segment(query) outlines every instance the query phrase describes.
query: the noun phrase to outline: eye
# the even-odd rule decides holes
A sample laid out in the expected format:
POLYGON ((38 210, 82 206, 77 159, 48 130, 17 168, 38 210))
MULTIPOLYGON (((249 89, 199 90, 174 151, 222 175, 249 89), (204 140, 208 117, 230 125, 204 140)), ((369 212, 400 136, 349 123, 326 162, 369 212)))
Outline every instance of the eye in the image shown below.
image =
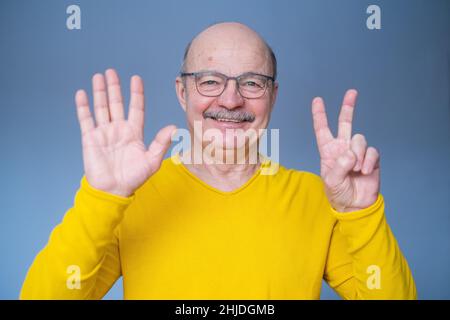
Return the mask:
POLYGON ((263 87, 265 85, 261 82, 263 81, 253 80, 245 80, 244 82, 243 80, 242 86, 249 88, 251 88, 258 89, 263 87))
POLYGON ((207 80, 202 82, 201 81, 201 85, 217 85, 218 83, 217 81, 213 80, 207 80))
POLYGON ((200 86, 209 87, 213 87, 220 86, 222 83, 223 82, 221 78, 213 75, 205 75, 200 77, 196 80, 199 82, 197 82, 200 86))

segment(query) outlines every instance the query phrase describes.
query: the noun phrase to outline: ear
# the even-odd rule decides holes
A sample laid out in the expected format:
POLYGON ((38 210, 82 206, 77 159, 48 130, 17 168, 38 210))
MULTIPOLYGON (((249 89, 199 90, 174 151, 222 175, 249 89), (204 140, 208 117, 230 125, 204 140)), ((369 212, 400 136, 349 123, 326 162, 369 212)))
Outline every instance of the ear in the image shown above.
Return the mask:
POLYGON ((187 99, 186 100, 187 93, 186 88, 181 77, 177 77, 176 80, 176 91, 177 97, 181 106, 186 113, 187 99))
POLYGON ((271 110, 272 111, 276 101, 278 92, 278 82, 273 82, 272 93, 271 110))

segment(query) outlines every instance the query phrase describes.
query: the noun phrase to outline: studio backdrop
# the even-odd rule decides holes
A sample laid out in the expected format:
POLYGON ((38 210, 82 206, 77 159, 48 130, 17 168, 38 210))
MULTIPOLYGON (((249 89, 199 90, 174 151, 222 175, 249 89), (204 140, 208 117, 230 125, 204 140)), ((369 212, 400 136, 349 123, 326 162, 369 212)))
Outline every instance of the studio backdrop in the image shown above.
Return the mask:
MULTIPOLYGON (((51 231, 62 219, 66 211, 71 207, 83 173, 80 134, 73 97, 77 89, 84 88, 91 94, 90 80, 93 74, 114 67, 122 79, 124 99, 129 99, 129 78, 136 73, 144 79, 146 95, 145 142, 149 143, 157 131, 171 122, 186 129, 185 115, 176 98, 174 80, 180 70, 185 45, 200 31, 215 22, 234 21, 245 23, 262 35, 274 50, 278 60, 279 93, 269 127, 280 129, 279 161, 286 167, 321 174, 311 114, 311 100, 316 96, 324 97, 331 128, 335 133, 341 101, 346 89, 357 88, 359 95, 354 116, 354 133, 361 132, 381 153, 381 192, 385 199, 387 220, 412 271, 420 299, 450 299, 450 116, 449 112, 450 32, 450 0, 423 1, 382 1, 378 0, 308 1, 231 0, 221 1, 137 1, 113 0, 79 1, 53 0, 43 1, 3 0, 0 4, 0 164, 1 187, 0 194, 0 299, 17 299, 27 271, 36 255, 46 244, 51 231)), ((122 299, 122 283, 120 279, 105 298, 122 299)), ((324 283, 322 293, 323 299, 337 299, 337 295, 324 283)))

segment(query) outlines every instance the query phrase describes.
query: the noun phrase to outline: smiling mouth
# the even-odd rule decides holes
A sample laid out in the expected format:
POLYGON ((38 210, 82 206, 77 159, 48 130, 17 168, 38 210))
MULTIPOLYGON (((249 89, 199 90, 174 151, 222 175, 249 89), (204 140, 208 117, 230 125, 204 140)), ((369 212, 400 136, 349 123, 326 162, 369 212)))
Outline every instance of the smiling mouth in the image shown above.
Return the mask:
POLYGON ((217 119, 212 118, 215 120, 221 122, 227 122, 240 123, 245 121, 241 121, 233 119, 225 119, 215 118, 217 119))
POLYGON ((246 120, 242 120, 226 118, 221 118, 210 116, 206 116, 205 119, 209 119, 207 118, 220 122, 227 122, 238 123, 249 122, 246 120))

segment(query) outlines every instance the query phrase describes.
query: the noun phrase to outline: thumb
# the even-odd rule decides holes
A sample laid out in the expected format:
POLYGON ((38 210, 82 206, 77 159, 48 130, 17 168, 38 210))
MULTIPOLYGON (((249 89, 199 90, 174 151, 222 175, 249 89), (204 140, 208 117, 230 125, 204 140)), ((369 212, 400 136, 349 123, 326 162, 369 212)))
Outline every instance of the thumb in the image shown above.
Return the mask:
POLYGON ((171 145, 171 139, 172 135, 177 129, 175 125, 170 125, 161 129, 157 134, 154 139, 151 143, 146 154, 147 159, 151 162, 156 162, 159 166, 162 161, 163 156, 171 145))
POLYGON ((335 162, 334 166, 329 172, 326 178, 326 182, 329 187, 334 187, 342 183, 347 176, 352 170, 356 163, 357 158, 353 151, 349 149, 341 155, 338 158, 335 162))

